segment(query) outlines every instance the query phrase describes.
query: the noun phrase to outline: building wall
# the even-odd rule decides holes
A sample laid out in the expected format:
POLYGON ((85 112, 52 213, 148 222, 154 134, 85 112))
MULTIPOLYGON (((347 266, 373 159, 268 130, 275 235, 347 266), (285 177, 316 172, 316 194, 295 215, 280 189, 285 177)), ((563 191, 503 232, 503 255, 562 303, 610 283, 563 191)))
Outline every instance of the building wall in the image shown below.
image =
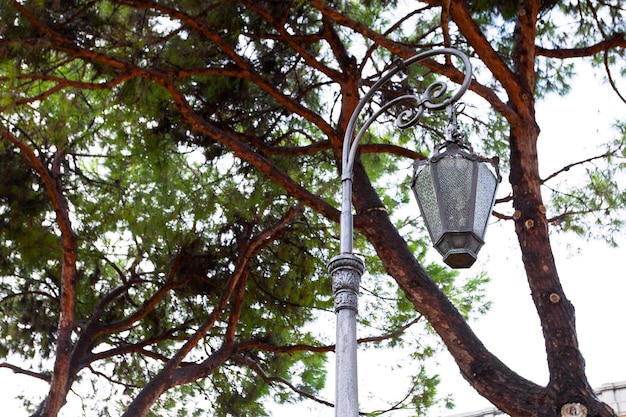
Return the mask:
MULTIPOLYGON (((611 406, 619 417, 626 417, 626 381, 606 384, 595 390, 596 393, 601 400, 611 406)), ((468 413, 458 414, 448 417, 506 417, 507 415, 495 408, 489 408, 468 413)))
POLYGON ((595 391, 600 399, 611 406, 615 410, 617 415, 621 417, 626 416, 626 381, 622 381, 624 382, 605 384, 595 391))

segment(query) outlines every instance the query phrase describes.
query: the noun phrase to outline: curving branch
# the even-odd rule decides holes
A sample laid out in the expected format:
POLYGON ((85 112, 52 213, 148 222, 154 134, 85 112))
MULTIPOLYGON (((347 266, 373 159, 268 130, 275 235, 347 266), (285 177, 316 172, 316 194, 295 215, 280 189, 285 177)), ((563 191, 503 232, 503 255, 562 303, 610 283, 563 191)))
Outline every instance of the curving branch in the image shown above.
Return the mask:
POLYGON ((17 374, 25 375, 28 376, 45 381, 45 382, 49 382, 53 379, 50 374, 31 371, 8 363, 0 363, 0 368, 5 368, 10 370, 17 374))
POLYGON ((592 56, 605 51, 616 48, 626 48, 626 33, 622 32, 618 32, 607 38, 595 44, 584 47, 574 48, 558 48, 550 49, 539 46, 535 46, 536 54, 543 57, 564 59, 571 58, 591 57, 592 56))
POLYGON ((593 161, 601 159, 605 159, 613 155, 615 152, 610 151, 603 154, 592 157, 579 161, 571 163, 562 168, 543 179, 541 181, 542 184, 546 184, 545 183, 577 166, 583 165, 593 161))
POLYGON ((260 364, 252 359, 241 354, 236 354, 231 358, 236 362, 246 366, 252 370, 268 385, 281 384, 286 386, 297 394, 310 399, 316 402, 331 407, 335 406, 332 402, 322 399, 299 388, 284 378, 275 376, 269 376, 263 369, 260 364))
POLYGON ((616 94, 621 100, 623 102, 626 104, 626 98, 619 90, 616 83, 611 71, 609 63, 609 50, 605 50, 603 58, 605 69, 609 83, 616 94))

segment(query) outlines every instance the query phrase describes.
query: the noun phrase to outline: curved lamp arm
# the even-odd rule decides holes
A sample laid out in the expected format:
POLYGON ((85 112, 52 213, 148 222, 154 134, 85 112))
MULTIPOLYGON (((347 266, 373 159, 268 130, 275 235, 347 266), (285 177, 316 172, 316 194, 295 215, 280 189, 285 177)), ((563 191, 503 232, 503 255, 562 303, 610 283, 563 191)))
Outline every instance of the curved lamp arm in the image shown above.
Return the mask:
POLYGON ((414 102, 413 108, 406 110, 399 114, 396 120, 396 126, 402 129, 414 126, 418 123, 426 110, 438 111, 446 109, 459 100, 469 87, 472 76, 472 68, 468 57, 460 51, 452 48, 444 48, 425 51, 403 61, 391 69, 373 85, 364 97, 360 100, 351 117, 343 141, 342 164, 342 197, 340 243, 340 254, 351 254, 353 250, 353 243, 352 194, 353 169, 358 148, 365 133, 378 116, 394 106, 402 102, 414 102), (465 67, 464 80, 455 94, 442 100, 439 99, 447 92, 447 84, 441 81, 436 81, 426 88, 422 95, 409 94, 398 97, 385 104, 366 120, 356 135, 354 134, 359 116, 364 107, 370 100, 394 75, 412 65, 436 55, 449 55, 458 57, 465 67))

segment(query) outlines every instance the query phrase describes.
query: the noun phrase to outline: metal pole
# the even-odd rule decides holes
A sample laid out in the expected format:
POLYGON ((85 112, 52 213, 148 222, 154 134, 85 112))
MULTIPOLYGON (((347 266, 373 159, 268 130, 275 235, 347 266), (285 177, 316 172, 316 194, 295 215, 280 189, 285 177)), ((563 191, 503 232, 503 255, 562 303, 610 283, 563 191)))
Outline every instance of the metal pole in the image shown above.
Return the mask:
POLYGON ((399 103, 407 101, 413 102, 415 108, 401 112, 396 121, 397 128, 406 128, 416 125, 426 110, 442 110, 458 100, 466 91, 471 81, 471 67, 468 57, 456 49, 445 48, 441 49, 425 51, 401 62, 390 70, 377 82, 371 88, 359 102, 350 119, 343 141, 342 164, 342 201, 340 225, 340 254, 329 261, 328 269, 333 281, 332 285, 335 302, 336 324, 336 370, 335 417, 359 417, 358 397, 356 320, 358 305, 358 294, 360 282, 365 267, 363 261, 353 254, 353 229, 352 196, 353 169, 360 140, 369 127, 378 116, 399 103), (463 83, 456 93, 444 99, 447 88, 445 83, 437 81, 430 85, 421 96, 410 94, 396 98, 385 104, 365 121, 355 136, 355 128, 361 111, 377 91, 396 74, 411 65, 433 56, 442 54, 455 56, 462 60, 466 70, 463 83))

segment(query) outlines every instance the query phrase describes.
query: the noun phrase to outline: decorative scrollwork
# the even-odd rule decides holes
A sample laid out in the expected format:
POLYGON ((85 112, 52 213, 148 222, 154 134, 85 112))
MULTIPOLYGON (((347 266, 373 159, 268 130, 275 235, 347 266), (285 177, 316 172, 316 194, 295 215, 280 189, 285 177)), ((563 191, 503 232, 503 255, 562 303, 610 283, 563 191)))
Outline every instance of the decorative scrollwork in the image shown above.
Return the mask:
POLYGON ((397 116, 395 122, 397 128, 404 129, 409 128, 415 126, 421 119, 424 113, 426 108, 423 104, 418 96, 414 95, 409 95, 401 97, 403 101, 407 101, 411 100, 417 103, 414 107, 410 107, 404 110, 397 116))
POLYGON ((426 110, 433 111, 445 110, 458 101, 467 90, 471 82, 472 72, 471 64, 468 57, 463 53, 453 48, 444 48, 425 51, 403 61, 399 61, 397 65, 389 70, 380 80, 375 83, 358 104, 350 120, 343 142, 343 168, 344 178, 351 175, 357 149, 363 136, 373 122, 382 114, 391 108, 403 102, 412 102, 412 106, 400 112, 396 119, 396 127, 403 129, 414 126, 419 122, 426 110), (455 93, 447 97, 448 87, 445 82, 438 80, 429 85, 421 95, 409 94, 398 97, 384 104, 366 120, 355 135, 357 121, 360 113, 373 96, 399 72, 405 70, 412 65, 436 55, 448 55, 458 57, 463 63, 465 72, 463 81, 455 93))
MULTIPOLYGON (((448 89, 447 84, 441 81, 436 81, 429 85, 421 96, 412 94, 399 97, 387 103, 381 107, 381 111, 377 112, 377 116, 387 110, 403 102, 407 102, 414 101, 414 105, 402 111, 396 118, 395 126, 401 129, 409 128, 418 124, 427 109, 437 109, 441 106, 440 101, 441 97, 444 97, 448 89)), ((372 123, 366 123, 367 126, 372 123)))
POLYGON ((418 124, 427 109, 437 109, 440 105, 440 98, 444 96, 447 91, 447 84, 441 81, 437 81, 427 87, 421 96, 413 94, 404 95, 388 102, 379 109, 369 120, 365 122, 364 127, 367 128, 379 115, 401 103, 410 102, 415 102, 400 113, 396 118, 395 124, 397 128, 404 129, 409 128, 418 124))
POLYGON ((447 84, 442 81, 436 81, 429 85, 423 94, 424 98, 423 103, 424 107, 434 110, 442 110, 446 108, 454 102, 445 100, 441 102, 440 98, 445 96, 445 94, 447 91, 447 84))

